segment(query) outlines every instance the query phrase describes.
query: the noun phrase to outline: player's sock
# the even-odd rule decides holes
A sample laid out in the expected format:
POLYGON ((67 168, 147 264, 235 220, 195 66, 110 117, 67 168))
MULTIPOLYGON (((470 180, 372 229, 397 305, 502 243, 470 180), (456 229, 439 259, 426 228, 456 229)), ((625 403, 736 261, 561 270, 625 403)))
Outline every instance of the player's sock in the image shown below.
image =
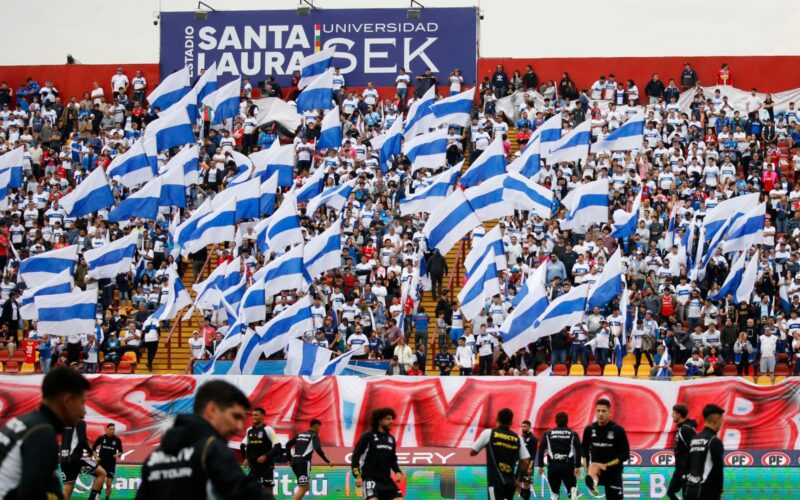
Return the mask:
POLYGON ((96 500, 98 496, 101 492, 100 490, 93 490, 95 489, 91 490, 88 500, 96 500))
POLYGON ((572 487, 570 490, 570 500, 578 500, 578 492, 577 487, 572 487))

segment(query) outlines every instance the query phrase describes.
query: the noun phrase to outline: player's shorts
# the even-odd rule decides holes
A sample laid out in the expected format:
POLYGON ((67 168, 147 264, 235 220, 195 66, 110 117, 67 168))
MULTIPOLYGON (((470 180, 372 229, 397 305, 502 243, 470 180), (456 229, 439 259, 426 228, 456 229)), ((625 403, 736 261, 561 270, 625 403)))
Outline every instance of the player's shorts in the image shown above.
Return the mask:
POLYGON ((515 488, 516 490, 514 483, 509 485, 489 485, 487 489, 488 496, 488 500, 514 500, 515 496, 515 488))
POLYGON ((107 474, 107 478, 112 479, 115 477, 116 463, 106 463, 101 460, 99 464, 106 472, 107 474))
POLYGON ((402 492, 398 488, 395 482, 391 480, 373 480, 364 478, 362 488, 363 489, 364 499, 391 500, 402 496, 402 492))
POLYGON ((253 465, 251 464, 249 469, 248 476, 257 478, 261 485, 274 486, 274 469, 270 467, 266 467, 261 464, 253 465))
POLYGON ((310 470, 311 466, 310 460, 297 459, 293 459, 291 463, 291 468, 297 479, 298 485, 309 485, 310 470))
POLYGON ((74 463, 61 463, 62 479, 65 484, 70 484, 75 482, 80 474, 92 474, 99 465, 91 458, 83 458, 79 461, 74 463))

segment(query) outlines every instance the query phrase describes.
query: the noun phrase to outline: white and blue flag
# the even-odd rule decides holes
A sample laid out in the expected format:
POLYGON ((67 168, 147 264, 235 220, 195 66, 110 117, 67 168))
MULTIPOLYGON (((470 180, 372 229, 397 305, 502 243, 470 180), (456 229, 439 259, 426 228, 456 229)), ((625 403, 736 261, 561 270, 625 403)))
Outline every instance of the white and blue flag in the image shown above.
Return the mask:
POLYGON ((420 187, 412 194, 408 195, 399 202, 400 211, 401 215, 410 215, 422 212, 432 212, 434 207, 446 198, 453 188, 456 180, 463 166, 463 161, 437 175, 427 187, 420 187))
POLYGON ((29 257, 21 261, 18 271, 18 275, 25 283, 27 287, 32 288, 43 286, 64 270, 69 270, 71 274, 74 273, 77 260, 78 249, 78 245, 70 245, 70 246, 45 252, 41 254, 29 257))
POLYGON ((97 248, 84 251, 83 256, 87 263, 88 267, 87 277, 98 279, 102 279, 106 278, 113 279, 119 274, 130 272, 137 249, 139 233, 134 231, 128 235, 111 242, 105 244, 97 248))
POLYGON ((587 309, 592 310, 596 305, 602 308, 606 305, 611 303, 614 298, 619 297, 623 289, 623 273, 621 255, 621 250, 618 248, 615 252, 608 260, 597 282, 591 286, 587 302, 587 309))
POLYGON ((561 203, 567 208, 567 214, 564 223, 560 225, 562 230, 571 230, 587 228, 594 224, 604 224, 608 222, 608 179, 602 178, 595 181, 577 186, 565 196, 561 203))
POLYGON ((569 133, 551 145, 547 160, 549 164, 553 164, 561 162, 572 162, 585 161, 588 154, 591 141, 591 120, 586 120, 578 125, 569 133))
POLYGON ((24 320, 37 320, 38 316, 34 300, 36 296, 63 294, 67 294, 71 292, 74 284, 73 277, 73 271, 67 268, 59 273, 55 274, 48 280, 39 286, 25 289, 20 298, 20 305, 19 309, 20 317, 24 320))
POLYGON ((173 267, 168 267, 168 275, 167 300, 153 313, 152 318, 158 321, 166 321, 173 320, 182 309, 192 304, 191 296, 184 286, 179 275, 173 267))
POLYGON ((593 144, 591 148, 593 152, 609 151, 624 151, 639 150, 642 148, 645 119, 644 109, 642 108, 635 113, 624 123, 618 128, 610 133, 609 135, 593 144))
POLYGON ((534 324, 542 315, 549 305, 546 286, 546 265, 542 264, 532 272, 526 281, 525 285, 528 291, 514 309, 506 318, 504 322, 500 327, 500 331, 503 342, 502 349, 510 356, 535 340, 534 324))
POLYGON ((331 187, 309 201, 306 207, 306 214, 312 214, 322 206, 326 206, 331 209, 338 211, 342 210, 356 184, 357 178, 354 178, 337 186, 331 187))
POLYGON ((213 117, 211 123, 213 125, 219 125, 228 119, 236 117, 239 113, 240 106, 241 86, 241 77, 240 77, 222 86, 212 93, 205 97, 203 104, 213 110, 213 117))
POLYGON ((723 243, 723 253, 728 253, 736 251, 745 251, 755 244, 761 244, 764 239, 764 230, 766 215, 766 202, 757 205, 751 208, 740 218, 731 225, 726 233, 727 240, 723 243))
POLYGON ((192 125, 187 109, 183 107, 178 107, 161 113, 158 118, 146 126, 145 131, 145 139, 154 137, 156 141, 156 147, 159 151, 196 142, 196 138, 193 130, 192 125))
POLYGON ((73 291, 69 293, 50 295, 39 295, 34 298, 35 305, 38 315, 37 331, 41 335, 63 336, 89 334, 94 332, 97 312, 97 289, 91 289, 86 291, 73 291))
POLYGON ((435 125, 440 125, 464 127, 468 125, 470 121, 471 112, 474 102, 475 86, 465 91, 442 99, 433 104, 430 108, 436 119, 435 125))
POLYGON ((471 270, 467 282, 459 293, 458 298, 460 304, 460 308, 465 318, 470 321, 474 319, 486 305, 489 299, 500 292, 496 259, 493 247, 488 247, 483 255, 474 266, 471 270))
POLYGON ((322 109, 331 109, 333 106, 333 69, 329 69, 309 82, 308 86, 299 94, 296 100, 297 110, 300 113, 313 110, 322 109))
POLYGON ((301 77, 297 85, 299 89, 303 89, 310 85, 313 80, 327 72, 331 68, 334 55, 334 48, 329 48, 304 56, 300 63, 300 71, 301 77))
POLYGON ((104 168, 95 168, 75 189, 60 199, 60 204, 64 209, 67 216, 75 218, 91 214, 95 212, 106 208, 114 204, 114 199, 104 168))
POLYGON ((616 210, 613 214, 614 221, 612 235, 615 238, 627 238, 633 236, 638 225, 643 189, 640 187, 639 191, 632 205, 631 213, 621 209, 616 210))
POLYGON ((140 139, 133 144, 127 151, 115 157, 109 165, 106 173, 109 178, 118 180, 123 185, 129 188, 140 185, 152 179, 155 174, 143 145, 144 140, 140 139))
POLYGON ((460 179, 460 185, 467 187, 471 187, 479 184, 484 181, 493 177, 502 175, 506 173, 506 159, 503 141, 499 133, 490 144, 470 166, 460 179))
POLYGON ((437 248, 442 255, 446 255, 453 246, 467 233, 481 224, 481 220, 472 208, 463 191, 457 189, 447 197, 429 217, 422 231, 427 237, 429 248, 437 248))
POLYGON ((326 112, 321 122, 320 130, 320 134, 316 144, 318 150, 331 148, 338 149, 342 144, 342 125, 340 115, 339 106, 335 105, 333 108, 326 112))
POLYGON ((528 143, 519 156, 510 163, 506 169, 510 172, 517 172, 527 178, 531 178, 541 170, 541 162, 540 147, 541 139, 539 130, 537 129, 528 142, 528 143))
POLYGON ((324 231, 310 240, 304 247, 303 256, 305 271, 309 279, 314 279, 329 270, 341 266, 342 247, 341 226, 342 218, 337 218, 335 222, 328 228, 324 231))
POLYGON ((431 86, 422 97, 414 101, 409 108, 405 122, 403 134, 407 140, 417 135, 425 133, 436 124, 436 118, 431 109, 435 101, 436 93, 436 86, 431 86))
POLYGON ((132 218, 140 218, 146 220, 156 220, 158 214, 159 202, 161 195, 161 187, 162 181, 161 177, 156 177, 143 186, 125 199, 108 214, 108 221, 113 222, 118 222, 128 220, 132 218))
POLYGON ((158 86, 147 96, 147 100, 150 105, 150 113, 154 112, 155 108, 159 108, 160 112, 164 112, 174 104, 180 101, 190 90, 190 70, 187 65, 164 78, 158 86))
POLYGON ((541 338, 555 334, 561 331, 566 327, 581 322, 583 318, 589 291, 589 285, 585 284, 570 289, 567 293, 559 296, 551 302, 540 316, 534 322, 533 327, 534 331, 530 338, 529 342, 533 342, 541 338))

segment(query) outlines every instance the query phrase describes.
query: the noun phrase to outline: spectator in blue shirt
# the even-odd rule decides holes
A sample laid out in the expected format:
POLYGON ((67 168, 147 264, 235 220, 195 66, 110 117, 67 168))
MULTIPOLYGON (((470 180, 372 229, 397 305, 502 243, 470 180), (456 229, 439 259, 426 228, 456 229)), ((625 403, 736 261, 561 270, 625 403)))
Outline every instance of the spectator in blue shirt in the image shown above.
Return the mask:
POLYGON ((413 317, 415 329, 415 334, 416 344, 420 344, 421 341, 427 344, 430 316, 425 311, 424 307, 420 306, 417 313, 413 317))

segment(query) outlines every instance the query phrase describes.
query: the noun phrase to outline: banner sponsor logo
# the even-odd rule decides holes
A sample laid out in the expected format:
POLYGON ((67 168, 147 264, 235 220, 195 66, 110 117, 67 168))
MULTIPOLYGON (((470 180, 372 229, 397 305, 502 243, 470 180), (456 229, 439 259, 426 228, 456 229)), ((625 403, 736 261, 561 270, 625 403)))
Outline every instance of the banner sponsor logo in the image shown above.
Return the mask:
POLYGON ((726 454, 724 460, 725 464, 730 466, 743 467, 752 465, 754 461, 752 455, 746 452, 742 451, 734 451, 726 454))
POLYGON ((316 47, 335 50, 334 66, 340 68, 349 86, 365 86, 369 80, 377 86, 394 86, 399 68, 405 68, 413 77, 422 74, 429 67, 443 85, 449 72, 458 67, 462 70, 465 83, 475 84, 477 64, 477 9, 470 8, 425 8, 420 19, 408 20, 406 9, 314 9, 308 17, 301 17, 293 10, 238 11, 210 12, 206 20, 196 20, 193 12, 162 12, 161 17, 161 42, 160 61, 162 78, 183 66, 189 67, 194 77, 214 61, 223 82, 239 76, 249 77, 254 85, 269 75, 275 76, 280 85, 287 86, 293 73, 299 69, 303 57, 315 51, 316 47))
POLYGON ((781 452, 770 452, 763 455, 760 460, 762 465, 767 466, 787 466, 791 464, 791 458, 788 454, 781 452))
POLYGON ((630 457, 626 462, 625 460, 625 465, 629 465, 634 466, 642 464, 642 459, 641 455, 635 452, 631 451, 630 453, 630 457))
POLYGON ((675 457, 673 451, 661 451, 653 454, 650 458, 650 463, 655 466, 674 466, 675 462, 675 457))

